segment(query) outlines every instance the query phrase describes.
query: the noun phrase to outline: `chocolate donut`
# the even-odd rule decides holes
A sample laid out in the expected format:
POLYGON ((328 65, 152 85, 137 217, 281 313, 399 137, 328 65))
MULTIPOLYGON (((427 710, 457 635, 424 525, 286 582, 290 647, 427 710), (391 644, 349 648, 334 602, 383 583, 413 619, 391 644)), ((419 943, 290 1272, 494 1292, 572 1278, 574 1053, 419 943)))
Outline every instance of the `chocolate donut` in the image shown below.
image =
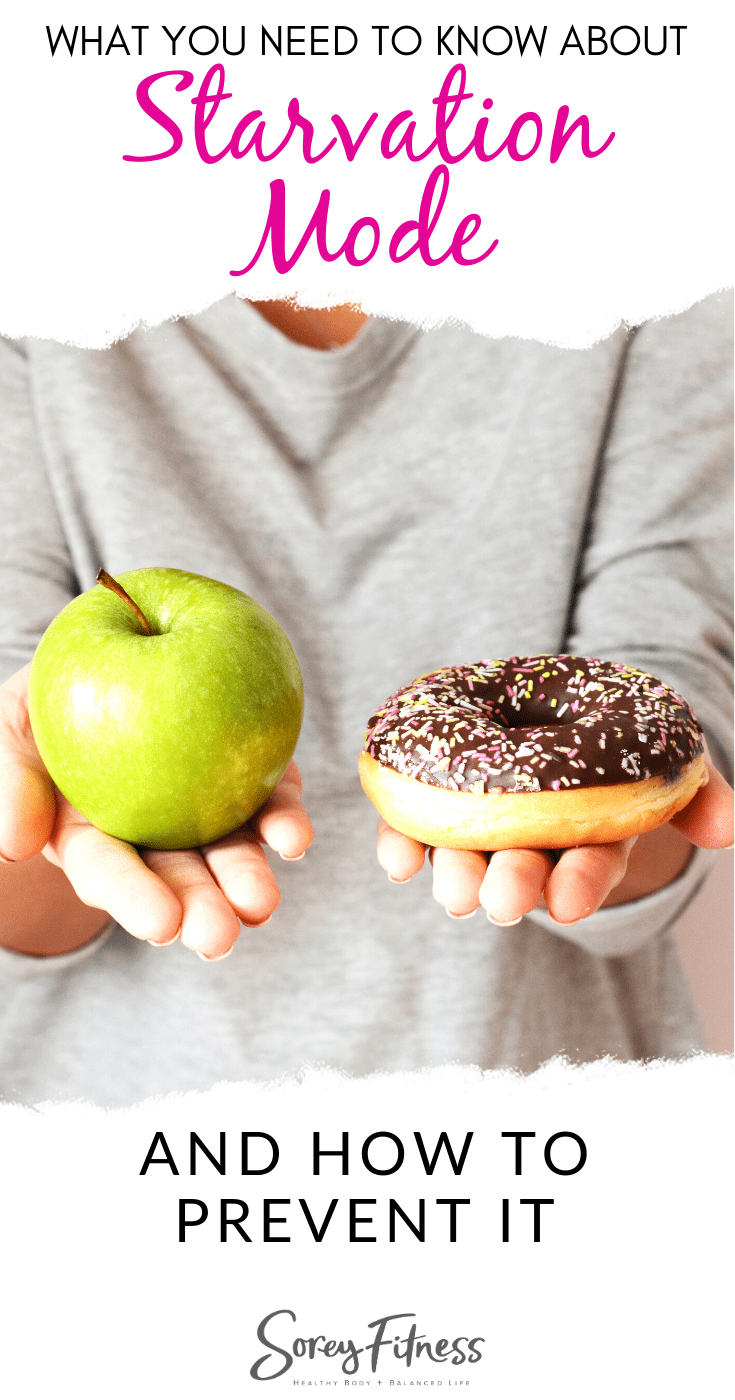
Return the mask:
POLYGON ((526 657, 451 667, 422 676, 388 699, 369 720, 360 766, 361 781, 370 799, 392 826, 430 845, 489 850, 513 847, 551 848, 624 839, 662 824, 689 802, 706 777, 703 734, 691 709, 677 693, 649 674, 621 664, 563 655, 526 657))

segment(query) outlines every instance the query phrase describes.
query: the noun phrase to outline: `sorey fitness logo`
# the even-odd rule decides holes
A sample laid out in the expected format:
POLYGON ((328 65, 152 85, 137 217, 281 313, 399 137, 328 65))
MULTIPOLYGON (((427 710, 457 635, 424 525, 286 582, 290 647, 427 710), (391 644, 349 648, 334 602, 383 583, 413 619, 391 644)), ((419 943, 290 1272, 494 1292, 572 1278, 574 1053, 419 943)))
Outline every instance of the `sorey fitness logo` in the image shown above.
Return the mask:
POLYGON ((354 1376, 363 1370, 374 1374, 380 1369, 385 1372, 430 1366, 434 1375, 436 1366, 458 1367, 478 1363, 482 1358, 483 1337, 464 1335, 429 1338, 419 1330, 416 1314, 410 1312, 386 1315, 369 1322, 358 1334, 358 1339, 331 1337, 328 1332, 307 1336, 298 1335, 297 1315, 289 1309, 279 1309, 267 1315, 257 1327, 257 1339, 267 1350, 256 1358, 249 1375, 259 1381, 273 1380, 283 1376, 298 1362, 330 1361, 346 1376, 354 1376))

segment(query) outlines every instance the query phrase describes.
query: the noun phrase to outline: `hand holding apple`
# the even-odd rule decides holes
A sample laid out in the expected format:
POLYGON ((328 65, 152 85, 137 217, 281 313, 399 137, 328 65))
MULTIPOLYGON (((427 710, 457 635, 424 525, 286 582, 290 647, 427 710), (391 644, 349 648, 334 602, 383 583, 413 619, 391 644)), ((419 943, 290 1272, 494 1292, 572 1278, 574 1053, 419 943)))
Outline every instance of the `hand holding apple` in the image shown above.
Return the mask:
POLYGON ((162 947, 180 937, 183 944, 208 959, 226 957, 240 933, 240 922, 254 928, 267 922, 281 901, 278 887, 261 845, 266 843, 288 860, 301 856, 313 839, 310 822, 300 801, 301 781, 296 765, 291 763, 283 780, 254 820, 226 838, 198 849, 165 851, 135 848, 96 829, 58 795, 56 821, 43 855, 61 866, 83 903, 103 908, 133 935, 162 947))
MULTIPOLYGON (((250 926, 265 923, 279 903, 278 889, 260 843, 266 843, 289 860, 300 857, 312 841, 311 825, 300 801, 300 776, 292 761, 274 791, 253 819, 234 832, 199 849, 137 851, 131 844, 96 829, 54 787, 31 733, 27 702, 29 665, 0 687, 0 861, 24 862, 42 851, 50 863, 62 867, 82 903, 107 912, 136 937, 162 945, 178 938, 206 958, 220 958, 229 952, 240 930, 239 920, 250 926)), ((64 952, 88 940, 95 930, 90 925, 85 932, 50 928, 42 946, 34 947, 17 930, 9 929, 2 939, 8 947, 44 953, 64 952)))
MULTIPOLYGON (((218 958, 227 954, 240 931, 238 919, 251 926, 266 922, 280 901, 277 885, 260 845, 264 843, 290 860, 300 857, 313 840, 310 821, 299 799, 300 777, 293 762, 270 799, 248 826, 202 851, 143 852, 92 827, 56 790, 40 758, 31 732, 27 705, 28 665, 0 686, 0 861, 23 863, 42 851, 49 862, 63 869, 82 903, 107 912, 135 937, 163 945, 176 939, 208 958, 218 958)), ((75 931, 51 929, 43 947, 32 948, 10 928, 3 940, 8 947, 45 953, 64 952, 88 940, 95 930, 90 927, 81 938, 75 931)))

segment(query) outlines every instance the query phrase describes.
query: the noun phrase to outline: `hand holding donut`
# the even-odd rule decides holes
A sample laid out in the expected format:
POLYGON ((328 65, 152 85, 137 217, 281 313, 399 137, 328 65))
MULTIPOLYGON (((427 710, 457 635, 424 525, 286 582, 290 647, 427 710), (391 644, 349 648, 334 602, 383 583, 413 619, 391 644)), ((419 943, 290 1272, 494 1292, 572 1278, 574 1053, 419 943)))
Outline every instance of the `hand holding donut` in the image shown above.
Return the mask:
POLYGON ((682 698, 651 677, 626 667, 571 657, 535 657, 452 668, 419 679, 390 699, 370 720, 360 767, 364 788, 383 815, 378 828, 378 859, 392 880, 404 883, 422 867, 427 846, 434 869, 434 895, 453 917, 468 917, 481 905, 495 923, 513 924, 545 898, 551 916, 561 924, 575 923, 603 905, 633 900, 668 884, 687 866, 690 845, 721 847, 732 844, 732 792, 705 756, 702 732, 682 698), (549 851, 567 846, 557 860, 549 851))
MULTIPOLYGON (((433 847, 429 854, 433 864, 434 896, 454 917, 468 917, 481 905, 495 924, 513 924, 545 898, 551 916, 561 924, 573 924, 593 913, 603 904, 623 903, 662 888, 683 871, 688 860, 691 844, 720 849, 732 845, 732 789, 708 761, 710 781, 684 810, 663 827, 639 837, 608 845, 583 846, 563 851, 556 864, 546 851, 516 849, 494 852, 489 864, 480 852, 433 847)), ((406 882, 423 867, 426 846, 393 830, 383 818, 378 823, 378 859, 391 880, 406 882)))

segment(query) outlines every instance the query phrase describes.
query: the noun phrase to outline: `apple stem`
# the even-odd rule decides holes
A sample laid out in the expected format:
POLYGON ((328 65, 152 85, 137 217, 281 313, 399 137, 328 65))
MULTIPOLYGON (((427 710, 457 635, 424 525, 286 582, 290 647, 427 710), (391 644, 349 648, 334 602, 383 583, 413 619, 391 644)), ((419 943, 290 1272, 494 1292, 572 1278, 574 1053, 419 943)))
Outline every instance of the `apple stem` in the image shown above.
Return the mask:
POLYGON ((152 636, 153 632, 145 616, 139 607, 117 581, 101 567, 97 574, 97 581, 115 594, 131 608, 147 636, 152 636))

